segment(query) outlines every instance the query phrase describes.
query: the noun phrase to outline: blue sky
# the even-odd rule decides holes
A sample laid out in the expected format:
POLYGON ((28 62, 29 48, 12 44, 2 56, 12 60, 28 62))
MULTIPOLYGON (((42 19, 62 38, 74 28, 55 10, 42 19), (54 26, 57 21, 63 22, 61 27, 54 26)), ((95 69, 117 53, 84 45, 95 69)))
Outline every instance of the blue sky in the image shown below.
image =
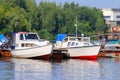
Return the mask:
POLYGON ((98 8, 120 8, 120 0, 36 0, 36 1, 38 5, 40 1, 44 1, 55 2, 56 4, 60 4, 60 3, 64 4, 65 2, 69 2, 69 3, 73 2, 77 3, 81 6, 95 7, 98 8))

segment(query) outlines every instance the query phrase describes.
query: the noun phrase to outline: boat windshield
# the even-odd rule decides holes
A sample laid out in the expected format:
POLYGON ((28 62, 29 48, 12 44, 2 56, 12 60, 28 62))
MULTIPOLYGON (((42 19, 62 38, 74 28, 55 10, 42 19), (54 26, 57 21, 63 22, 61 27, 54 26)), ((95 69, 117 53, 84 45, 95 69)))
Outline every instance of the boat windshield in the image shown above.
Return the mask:
POLYGON ((38 39, 38 36, 35 34, 26 34, 25 37, 25 39, 38 39))

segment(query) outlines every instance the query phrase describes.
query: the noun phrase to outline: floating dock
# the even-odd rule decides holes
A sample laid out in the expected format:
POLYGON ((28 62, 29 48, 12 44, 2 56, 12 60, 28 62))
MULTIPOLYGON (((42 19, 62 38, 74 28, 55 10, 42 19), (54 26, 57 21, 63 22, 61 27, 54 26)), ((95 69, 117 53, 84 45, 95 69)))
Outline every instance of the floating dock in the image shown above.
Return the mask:
POLYGON ((67 49, 53 49, 52 56, 51 54, 51 59, 64 59, 69 58, 69 54, 67 49))

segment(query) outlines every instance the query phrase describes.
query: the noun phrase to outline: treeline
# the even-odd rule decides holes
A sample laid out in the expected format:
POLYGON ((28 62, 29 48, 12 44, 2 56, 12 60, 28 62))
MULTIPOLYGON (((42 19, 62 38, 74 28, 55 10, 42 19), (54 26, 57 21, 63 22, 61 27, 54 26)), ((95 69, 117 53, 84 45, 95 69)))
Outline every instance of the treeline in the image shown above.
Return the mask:
POLYGON ((80 7, 78 4, 72 3, 67 3, 67 2, 63 5, 57 5, 56 3, 52 2, 40 2, 40 3, 38 6, 35 1, 36 0, 0 0, 0 33, 9 34, 14 31, 28 31, 37 32, 41 37, 42 38, 49 39, 49 40, 54 38, 56 35, 56 34, 60 33, 75 34, 76 28, 75 29, 76 17, 77 17, 78 34, 84 33, 86 35, 90 35, 88 36, 98 33, 102 33, 107 31, 107 28, 105 27, 105 23, 102 12, 99 10, 95 8, 84 7, 80 7))

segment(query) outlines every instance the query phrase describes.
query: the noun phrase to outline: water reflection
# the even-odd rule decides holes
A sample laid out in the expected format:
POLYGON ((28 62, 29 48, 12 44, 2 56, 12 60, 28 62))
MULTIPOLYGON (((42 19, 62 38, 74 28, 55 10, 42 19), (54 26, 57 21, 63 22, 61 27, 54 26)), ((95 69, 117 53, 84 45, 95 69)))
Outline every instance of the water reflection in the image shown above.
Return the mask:
POLYGON ((99 59, 96 61, 83 60, 75 59, 63 60, 60 62, 54 61, 54 62, 42 60, 23 59, 9 58, 5 59, 4 58, 0 59, 0 80, 34 80, 120 80, 120 63, 120 59, 113 58, 109 59, 103 58, 99 59))
POLYGON ((49 79, 51 75, 51 63, 47 61, 39 60, 25 59, 21 59, 11 58, 9 62, 8 61, 6 65, 6 62, 4 63, 7 67, 5 67, 3 67, 3 70, 1 69, 2 70, 4 74, 1 75, 4 75, 0 77, 3 77, 0 79, 4 80, 8 80, 6 79, 11 80, 46 80, 46 77, 49 79), (7 66, 8 67, 11 69, 9 70, 11 71, 8 70, 7 66), (8 77, 5 76, 8 75, 8 77))
POLYGON ((108 59, 101 59, 98 61, 100 65, 100 76, 101 80, 120 80, 120 58, 110 58, 112 59, 106 58, 108 59))
POLYGON ((51 75, 51 63, 47 62, 49 61, 37 60, 32 60, 28 59, 30 60, 26 59, 19 59, 15 60, 17 59, 13 59, 11 60, 15 63, 15 67, 14 68, 16 72, 15 75, 15 80, 19 79, 22 80, 37 80, 42 79, 42 80, 46 79, 46 77, 49 79, 51 75))
POLYGON ((93 80, 93 78, 95 78, 95 80, 98 78, 99 78, 99 72, 98 67, 99 69, 99 63, 98 62, 83 60, 79 60, 71 59, 66 62, 67 61, 65 61, 59 64, 57 63, 53 63, 52 66, 52 71, 53 75, 52 73, 52 79, 55 80, 57 79, 55 78, 59 78, 56 80, 93 80), (94 77, 95 75, 97 77, 94 77))

